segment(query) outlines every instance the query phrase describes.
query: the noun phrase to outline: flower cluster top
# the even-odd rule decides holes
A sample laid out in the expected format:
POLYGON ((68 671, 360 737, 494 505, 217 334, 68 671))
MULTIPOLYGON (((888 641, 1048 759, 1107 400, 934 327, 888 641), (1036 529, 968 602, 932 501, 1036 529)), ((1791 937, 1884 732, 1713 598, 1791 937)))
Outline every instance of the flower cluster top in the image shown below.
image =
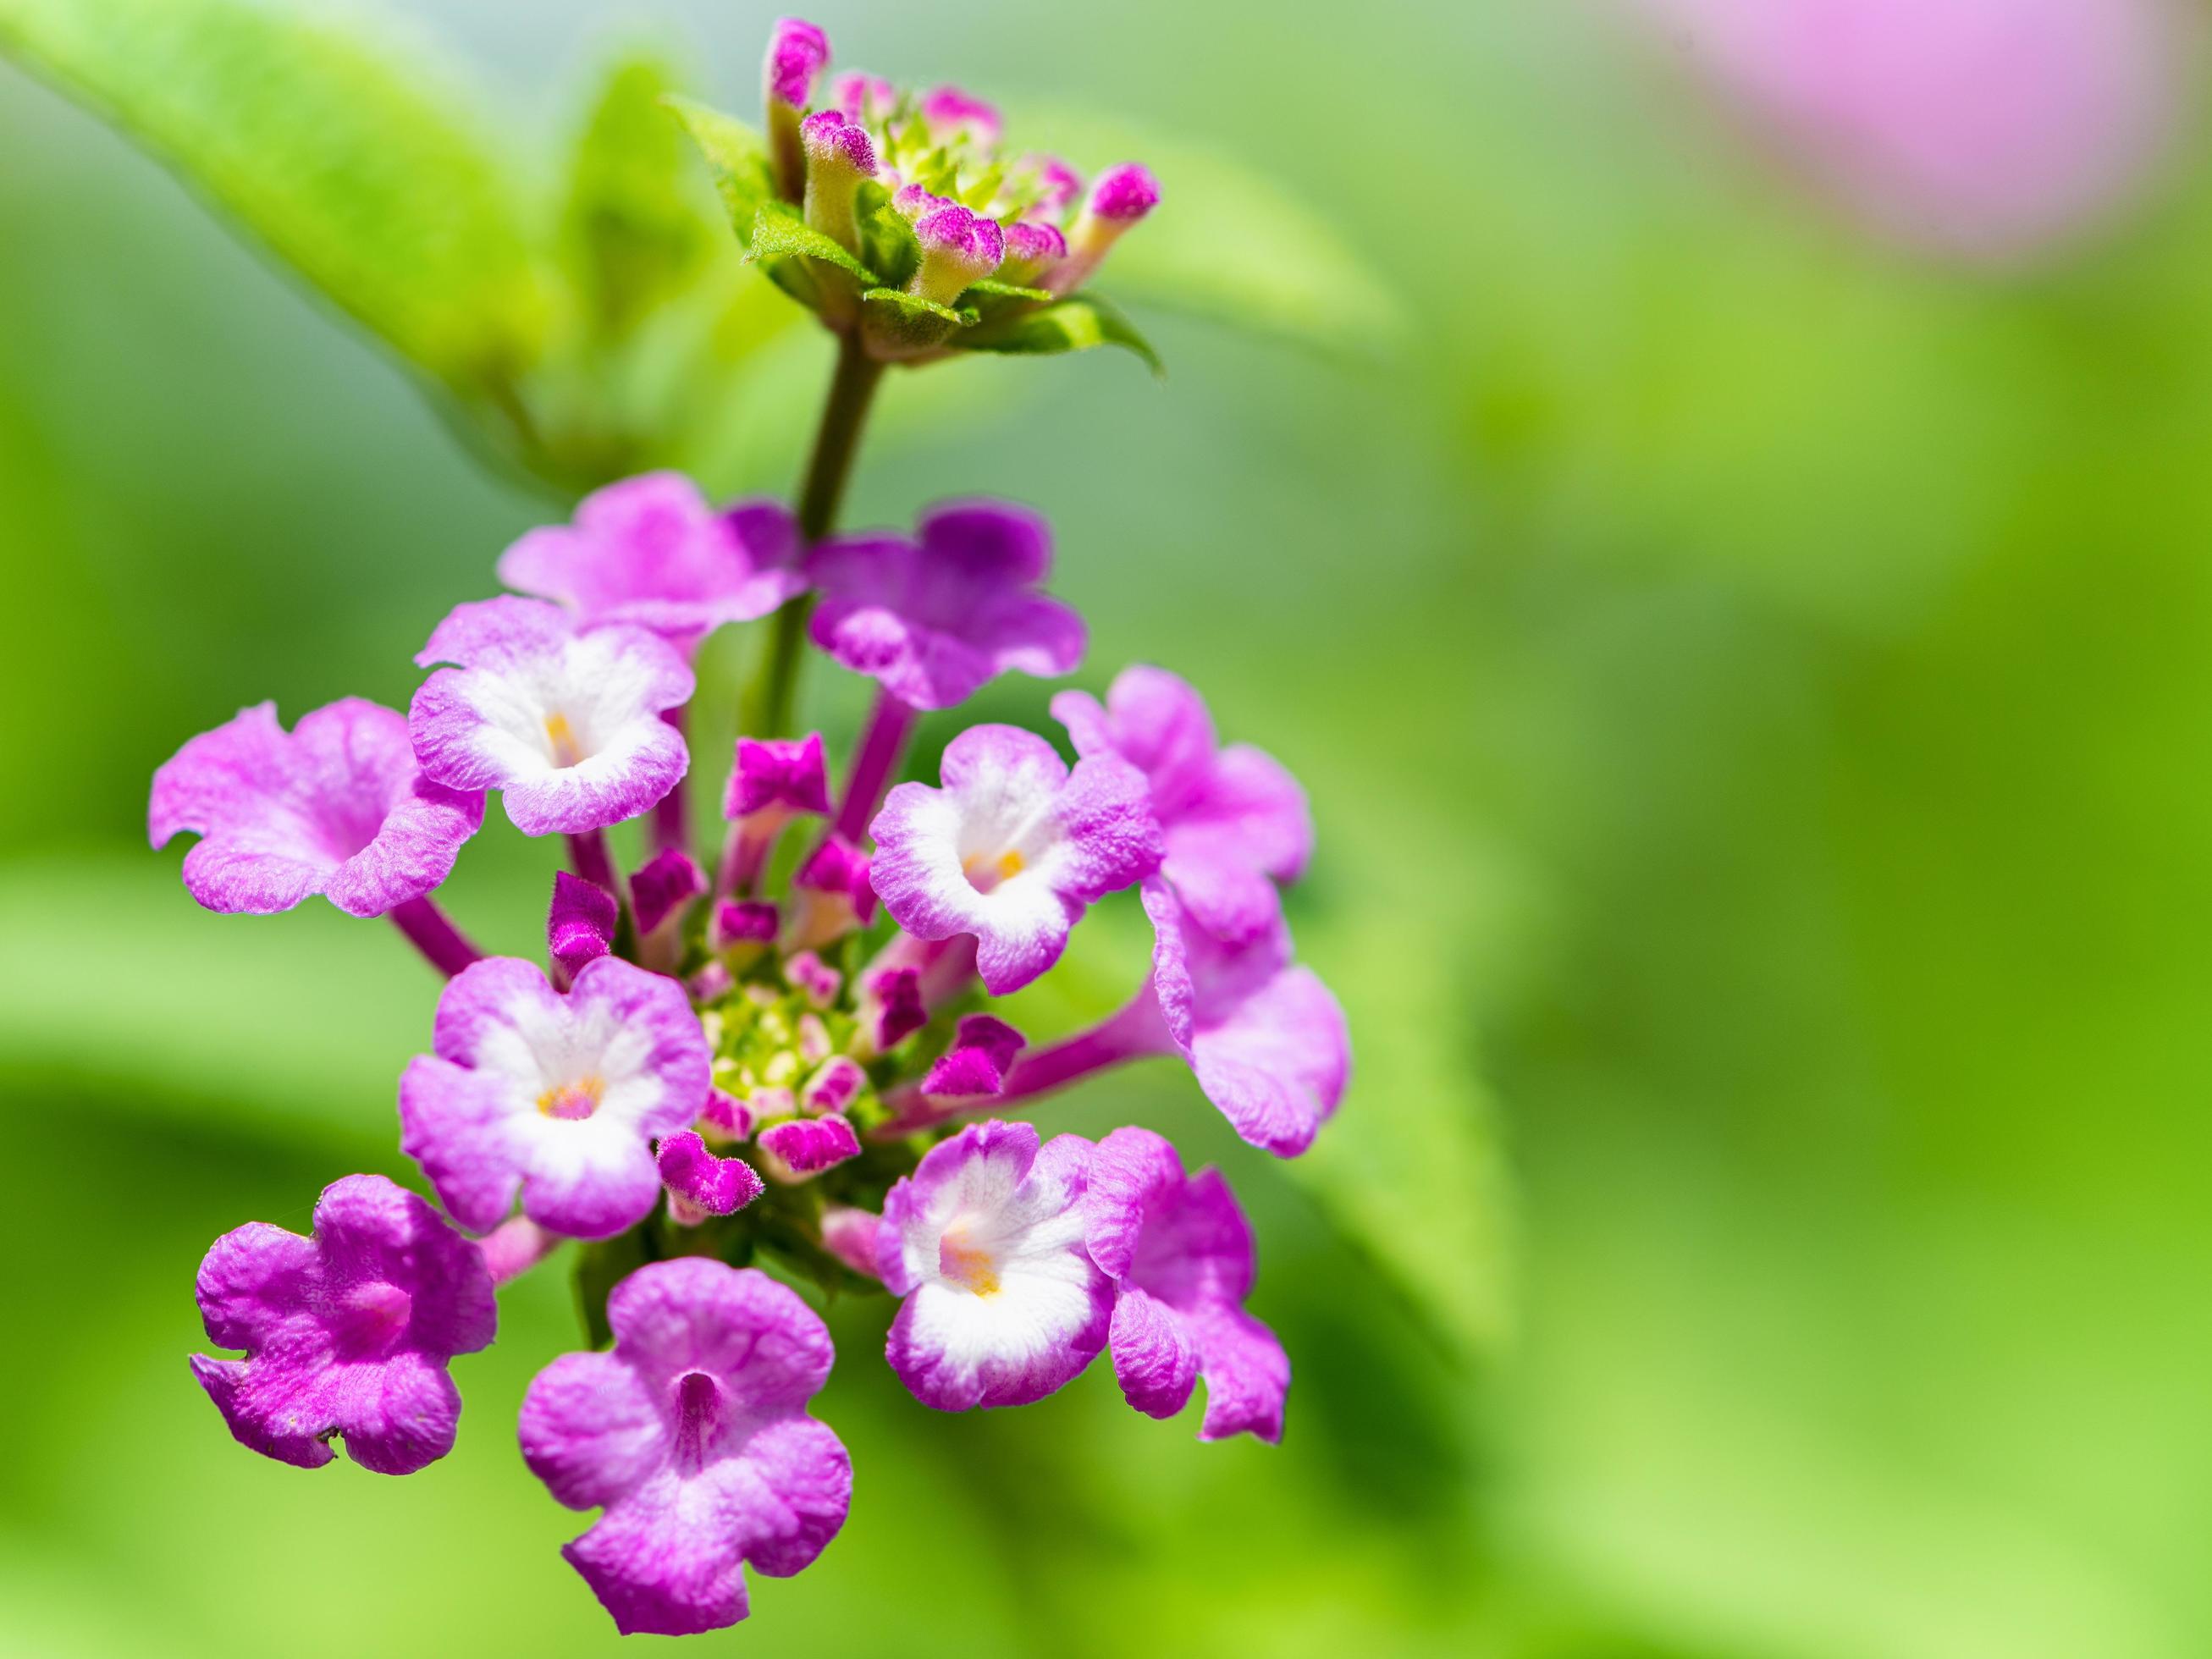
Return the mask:
MULTIPOLYGON (((589 1346, 546 1366, 520 1409, 520 1449, 557 1502, 599 1515, 563 1552, 623 1632, 699 1633, 745 1616, 747 1564, 773 1577, 804 1569, 842 1527, 853 1485, 845 1447, 808 1409, 833 1363, 830 1334, 805 1295, 893 1297, 885 1358, 919 1402, 945 1411, 1037 1401, 1104 1353, 1137 1411, 1172 1417, 1206 1384, 1200 1438, 1280 1436, 1290 1366, 1274 1335, 1249 1312, 1254 1239, 1227 1182, 1140 1127, 1090 1140, 1024 1120, 1069 1084, 1146 1056, 1182 1062, 1245 1142, 1285 1158, 1306 1150, 1345 1091, 1350 1048, 1335 999, 1294 956, 1279 898, 1312 851, 1304 793, 1262 750, 1220 742, 1199 693, 1160 668, 1128 668, 1100 700, 1071 690, 1051 703, 1066 744, 1010 725, 970 724, 945 745, 933 781, 896 781, 920 713, 955 708, 1000 674, 1068 675, 1085 654, 1081 617, 1047 592, 1053 538, 1036 513, 988 500, 938 506, 911 532, 809 537, 777 502, 712 505, 687 478, 665 472, 621 480, 508 547, 496 568, 510 593, 459 604, 428 631, 408 711, 347 698, 283 725, 265 702, 187 742, 155 775, 148 826, 155 845, 191 832, 184 884, 210 910, 275 913, 321 894, 352 916, 387 916, 447 979, 422 1052, 398 1071, 398 1139, 436 1202, 368 1173, 327 1187, 307 1237, 257 1222, 217 1241, 197 1285, 210 1342, 241 1358, 194 1357, 192 1371, 242 1444, 302 1468, 329 1462, 334 1441, 373 1471, 411 1474, 452 1449, 462 1403, 447 1367, 494 1339, 496 1288, 572 1242, 589 1346), (769 629, 877 683, 873 713, 840 767, 817 734, 749 732, 729 755, 714 843, 695 843, 686 716, 700 641, 719 625, 772 618, 769 629), (566 838, 539 959, 483 956, 434 899, 493 797, 522 834, 566 838), (1156 933, 1152 971, 1119 1012, 1091 1029, 1035 1044, 994 1003, 1054 970, 1091 905, 1135 888, 1156 933), (647 854, 625 872, 605 832, 635 819, 647 854)), ((1096 258, 1087 231, 1130 182, 1099 181, 1064 234, 1048 218, 1077 189, 1053 164, 994 160, 991 112, 949 92, 910 101, 869 81, 840 82, 836 108, 800 115, 824 52, 817 31, 783 25, 769 76, 816 204, 825 145, 945 199, 916 218, 987 242, 1035 223, 1047 282, 1096 258)))
POLYGON ((994 106, 951 86, 914 94, 865 72, 830 76, 830 45, 815 24, 788 18, 776 24, 763 70, 765 135, 755 135, 729 117, 692 105, 681 109, 717 173, 738 236, 780 285, 881 361, 924 362, 958 349, 1036 354, 1116 343, 1150 355, 1127 322, 1095 295, 1073 301, 1117 240, 1158 205, 1161 188, 1152 173, 1136 162, 1111 165, 1088 181, 1060 158, 1006 148, 1000 115, 994 106))

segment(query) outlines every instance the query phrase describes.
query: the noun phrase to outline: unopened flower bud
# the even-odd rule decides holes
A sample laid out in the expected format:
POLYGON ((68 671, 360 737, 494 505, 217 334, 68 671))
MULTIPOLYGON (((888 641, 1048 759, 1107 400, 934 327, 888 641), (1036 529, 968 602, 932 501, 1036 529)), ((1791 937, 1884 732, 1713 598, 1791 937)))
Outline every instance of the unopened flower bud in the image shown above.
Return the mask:
POLYGON ((773 940, 780 927, 778 907, 764 901, 723 902, 717 907, 709 931, 708 945, 719 952, 743 945, 761 945, 773 940))
POLYGON ((820 1223, 822 1242, 825 1249, 850 1269, 871 1278, 877 1277, 876 1243, 881 1218, 873 1212, 853 1206, 832 1204, 824 1206, 820 1223))
POLYGON ((1084 206, 1067 233, 1070 256, 1051 274, 1046 286, 1063 295, 1079 288, 1122 234, 1158 205, 1160 192, 1157 179, 1141 164, 1129 163, 1110 167, 1096 179, 1084 206))
POLYGON ((884 1054, 927 1023, 928 1014, 922 995, 919 969, 908 965, 875 969, 863 981, 860 1012, 860 1036, 865 1052, 884 1054))
POLYGON ((803 1181, 860 1155, 860 1146, 848 1121, 835 1114, 817 1118, 795 1118, 761 1131, 756 1141, 769 1176, 786 1184, 803 1181))
POLYGON ((876 898, 871 881, 871 860, 849 842, 833 836, 812 853, 793 877, 792 894, 796 913, 785 943, 788 950, 811 951, 867 923, 875 912, 876 898))
POLYGON ((1004 227, 1005 254, 999 273, 1000 279, 1013 285, 1033 286, 1067 256, 1067 243, 1058 228, 1044 222, 1025 220, 1004 227))
POLYGON ((925 94, 920 101, 919 111, 933 141, 940 147, 963 143, 981 147, 994 146, 999 143, 1004 127, 996 106, 953 87, 943 87, 925 94))
POLYGON ((681 850, 671 848, 656 855, 632 876, 630 884, 632 902, 637 929, 641 935, 653 935, 665 926, 678 925, 690 902, 706 890, 706 879, 695 861, 681 850))
POLYGON ((908 183, 899 187, 893 194, 892 204, 895 210, 911 222, 916 222, 937 211, 960 205, 950 198, 937 195, 918 183, 908 183))
POLYGON ((897 92, 893 83, 884 77, 854 71, 837 77, 831 84, 831 104, 851 122, 878 122, 887 116, 897 104, 897 92))
POLYGON ((588 963, 609 953, 618 919, 618 906, 614 896, 592 883, 564 871, 556 874, 547 930, 549 954, 562 974, 571 978, 588 963))
POLYGON ((799 1097, 803 1110, 816 1115, 842 1112, 855 1099, 868 1079, 859 1064, 848 1056, 836 1055, 827 1060, 801 1088, 799 1097))
POLYGON ((842 981, 842 974, 825 963, 813 951, 800 951, 784 963, 785 975, 794 989, 817 1007, 826 1008, 835 1002, 842 981))
POLYGON ((916 222, 915 232, 921 248, 921 262, 908 285, 908 292, 939 304, 951 305, 971 283, 992 275, 1001 263, 1005 251, 1004 234, 996 222, 954 204, 933 210, 916 222))
POLYGON ((1075 200, 1081 189, 1081 176, 1066 162, 1055 157, 1041 155, 1025 158, 1024 166, 1035 186, 1034 210, 1057 215, 1075 200))
POLYGON ((830 803, 822 739, 817 732, 802 740, 760 740, 742 737, 736 742, 734 762, 725 793, 723 812, 732 825, 725 847, 717 890, 745 895, 752 891, 786 823, 796 814, 828 814, 830 803))
POLYGON ((657 1164, 661 1178, 672 1197, 672 1212, 679 1222, 694 1225, 706 1215, 728 1215, 757 1198, 765 1188, 760 1176, 741 1159, 715 1156, 697 1133, 685 1130, 661 1139, 657 1149, 657 1164))
POLYGON ((775 24, 763 68, 767 132, 781 193, 790 200, 799 200, 806 174, 799 132, 800 114, 811 102, 814 81, 830 58, 828 39, 820 27, 802 20, 784 17, 775 24))
POLYGON ((860 184, 875 176, 877 167, 876 149, 865 127, 832 108, 807 116, 799 130, 806 163, 804 211, 807 224, 857 254, 860 247, 854 204, 860 184))

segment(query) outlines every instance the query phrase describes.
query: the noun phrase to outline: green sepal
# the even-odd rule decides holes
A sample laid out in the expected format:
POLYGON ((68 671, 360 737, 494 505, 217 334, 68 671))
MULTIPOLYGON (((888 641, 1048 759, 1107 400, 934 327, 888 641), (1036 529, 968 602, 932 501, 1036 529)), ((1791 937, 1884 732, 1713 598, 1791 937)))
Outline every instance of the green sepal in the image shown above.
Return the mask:
POLYGON ((979 313, 972 307, 955 308, 893 289, 877 287, 865 291, 862 296, 864 302, 887 306, 917 317, 927 315, 941 320, 956 327, 974 326, 980 319, 979 313))
POLYGON ((971 310, 958 310, 900 290, 878 287, 863 293, 864 325, 877 355, 895 358, 921 356, 945 347, 963 330, 973 326, 979 319, 978 313, 971 310))
POLYGON ((864 184, 855 209, 866 262, 879 273, 878 286, 902 288, 919 267, 921 252, 911 223, 891 205, 890 195, 878 185, 864 184))
POLYGON ((1015 355, 1056 355, 1112 344, 1143 358, 1157 375, 1165 375, 1164 365, 1150 342, 1117 309, 1098 296, 1087 294, 996 320, 961 337, 960 349, 1015 355))
POLYGON ((1014 300, 1048 305, 1054 297, 1048 290, 1005 283, 986 278, 972 284, 964 292, 963 297, 982 296, 1007 300, 1014 300))
POLYGON ((878 286, 878 277, 836 240, 808 226, 795 210, 780 200, 769 200, 759 205, 748 242, 750 259, 764 261, 800 255, 836 266, 854 278, 866 289, 878 286))
POLYGON ((746 124, 690 98, 671 94, 661 100, 684 126, 708 165, 717 191, 740 243, 750 248, 762 209, 778 201, 770 158, 763 136, 746 124))

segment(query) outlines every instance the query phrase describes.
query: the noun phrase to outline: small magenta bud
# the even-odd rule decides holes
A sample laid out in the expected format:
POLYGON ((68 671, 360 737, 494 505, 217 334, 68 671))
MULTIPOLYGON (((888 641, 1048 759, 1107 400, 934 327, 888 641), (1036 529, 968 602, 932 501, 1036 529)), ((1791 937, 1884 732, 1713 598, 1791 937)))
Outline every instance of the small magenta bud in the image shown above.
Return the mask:
POLYGON ((764 62, 763 80, 767 134, 780 193, 787 200, 801 200, 805 179, 805 155, 799 131, 800 113, 811 101, 814 81, 830 58, 830 47, 825 33, 813 24, 786 17, 775 24, 764 62))
POLYGON ((974 282, 990 276, 1000 266, 1005 252, 1004 234, 995 221, 975 215, 955 203, 931 211, 915 225, 921 249, 921 263, 909 283, 907 291, 939 304, 950 304, 974 282))
POLYGON ((831 84, 831 103, 850 120, 872 123, 884 119, 896 105, 897 94, 894 84, 884 77, 853 71, 837 77, 831 84))
POLYGON ((589 962, 610 953, 618 917, 618 905, 615 896, 592 883, 565 871, 556 873, 548 921, 548 951, 561 973, 571 978, 589 962))
POLYGON ((691 901, 707 890, 706 878, 695 861, 679 849, 670 848, 655 856, 631 877, 631 896, 636 926, 641 934, 653 934, 665 923, 678 917, 691 901))
POLYGON ((799 128, 811 167, 835 168, 860 179, 873 177, 877 164, 873 143, 865 126, 836 110, 828 108, 805 118, 799 128))
POLYGON ((964 143, 981 147, 996 146, 1003 131, 1001 118, 994 106, 951 86, 929 91, 920 101, 920 112, 933 142, 940 145, 964 143))
POLYGON ((848 1056, 836 1054, 823 1064, 801 1088, 799 1097, 802 1109, 811 1114, 842 1113, 856 1098, 868 1079, 859 1064, 848 1056))
POLYGON ((960 205, 949 198, 936 195, 917 183, 908 183, 900 187, 893 195, 892 204, 895 210, 910 222, 916 222, 938 211, 960 205))
POLYGON ((1109 168, 1096 180, 1085 205, 1085 214, 1126 228, 1146 216, 1160 202, 1160 190, 1156 178, 1141 164, 1126 163, 1109 168))
POLYGON ((718 1145, 741 1142, 751 1137, 759 1121, 748 1103, 719 1088, 712 1088, 698 1121, 705 1127, 702 1133, 718 1145))
POLYGON ((803 212, 807 224, 857 255, 860 239, 855 216, 855 197, 860 183, 875 176, 877 163, 875 147, 865 128, 835 109, 820 111, 805 118, 799 128, 806 168, 803 212))
POLYGON ((848 1121, 835 1114, 817 1118, 798 1118, 779 1123, 760 1132, 756 1139, 769 1174, 781 1182, 790 1183, 804 1180, 860 1155, 861 1148, 848 1121))
POLYGON ((1059 228, 1039 221, 1025 220, 1004 227, 1005 255, 999 274, 1004 281, 1018 285, 1031 285, 1067 256, 1067 243, 1059 228))
POLYGON ((734 821, 776 807, 786 812, 829 813, 830 806, 823 747, 818 732, 801 740, 761 740, 741 737, 737 740, 733 768, 725 795, 724 815, 734 821))
POLYGON ((762 901, 725 902, 716 908, 709 933, 709 945, 719 951, 743 945, 762 945, 775 939, 781 921, 776 905, 762 901))
POLYGON ((820 1222, 823 1246, 848 1267, 867 1277, 878 1277, 876 1251, 880 1218, 872 1212, 850 1206, 831 1204, 824 1206, 820 1222))
POLYGON ((781 103, 796 110, 811 103, 814 80, 829 62, 831 47, 823 29, 804 20, 786 17, 778 20, 773 26, 763 70, 765 96, 771 104, 781 103))
POLYGON ((1033 179, 1036 191, 1034 210, 1048 214, 1058 214, 1075 200, 1081 190, 1081 176, 1064 161, 1046 155, 1026 157, 1024 165, 1033 179))
POLYGON ((1157 179, 1143 166, 1129 162, 1109 168, 1095 180, 1087 199, 1067 233, 1069 257, 1050 272, 1043 285, 1056 294, 1066 295, 1081 287, 1120 237, 1158 206, 1161 195, 1157 179))
POLYGON ((740 1159, 719 1157, 708 1150, 702 1136, 688 1129, 663 1139, 659 1145, 656 1161, 662 1181, 672 1194, 684 1200, 694 1211, 708 1215, 727 1215, 751 1202, 765 1189, 759 1175, 740 1159))
POLYGON ((844 979, 840 971, 826 964, 812 950, 799 951, 784 963, 785 977, 793 987, 814 1006, 826 1008, 835 1002, 844 979))

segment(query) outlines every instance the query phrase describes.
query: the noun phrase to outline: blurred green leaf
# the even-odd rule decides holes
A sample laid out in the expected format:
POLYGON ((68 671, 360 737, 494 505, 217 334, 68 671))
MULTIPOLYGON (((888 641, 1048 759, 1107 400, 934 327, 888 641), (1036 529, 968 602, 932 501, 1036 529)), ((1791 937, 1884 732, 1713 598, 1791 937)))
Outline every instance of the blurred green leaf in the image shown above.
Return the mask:
POLYGON ((1285 1174, 1310 1194, 1340 1235, 1370 1257, 1444 1346, 1463 1361, 1497 1346, 1510 1325, 1508 1185, 1496 1134, 1494 1109, 1480 1073, 1467 1012, 1470 1000, 1449 943, 1459 932, 1442 918, 1415 929, 1406 918, 1435 915, 1435 898, 1398 873, 1403 861, 1361 857, 1340 847, 1336 856, 1360 866, 1367 878, 1356 905, 1328 910, 1300 930, 1300 955, 1320 969, 1345 1003, 1353 1046, 1353 1079, 1343 1106, 1306 1154, 1285 1164, 1285 1174))
POLYGON ((1024 143, 1066 155, 1089 173, 1121 160, 1141 158, 1161 180, 1161 206, 1116 244, 1104 266, 1115 291, 1127 298, 1334 349, 1370 351, 1391 343, 1407 320, 1401 299, 1324 215, 1244 165, 1201 148, 1157 137, 1084 112, 1046 107, 1023 110, 1009 125, 1024 143))
POLYGON ((525 191, 466 112, 477 101, 416 49, 368 37, 349 24, 219 0, 0 0, 0 49, 129 132, 183 179, 205 192, 309 282, 425 371, 466 394, 503 386, 539 356, 547 321, 545 296, 519 204, 525 191))
POLYGON ((693 200, 690 150, 665 106, 677 83, 672 71, 654 56, 620 57, 610 65, 571 161, 561 228, 562 263, 597 332, 608 337, 625 334, 653 305, 682 290, 693 280, 716 234, 693 200))
POLYGON ((732 225, 741 243, 750 247, 760 208, 777 198, 769 160, 763 137, 746 124, 692 99, 672 95, 665 100, 706 160, 732 225))
POLYGON ((1139 356, 1158 374, 1164 374, 1164 365, 1153 347, 1127 319, 1100 296, 1087 294, 997 322, 957 342, 963 348, 1008 355, 1055 355, 1108 345, 1118 346, 1139 356))
POLYGON ((788 204, 771 199, 759 204, 747 245, 755 261, 764 261, 788 256, 802 256, 821 260, 847 272, 869 289, 877 286, 878 277, 833 238, 811 228, 788 204))

